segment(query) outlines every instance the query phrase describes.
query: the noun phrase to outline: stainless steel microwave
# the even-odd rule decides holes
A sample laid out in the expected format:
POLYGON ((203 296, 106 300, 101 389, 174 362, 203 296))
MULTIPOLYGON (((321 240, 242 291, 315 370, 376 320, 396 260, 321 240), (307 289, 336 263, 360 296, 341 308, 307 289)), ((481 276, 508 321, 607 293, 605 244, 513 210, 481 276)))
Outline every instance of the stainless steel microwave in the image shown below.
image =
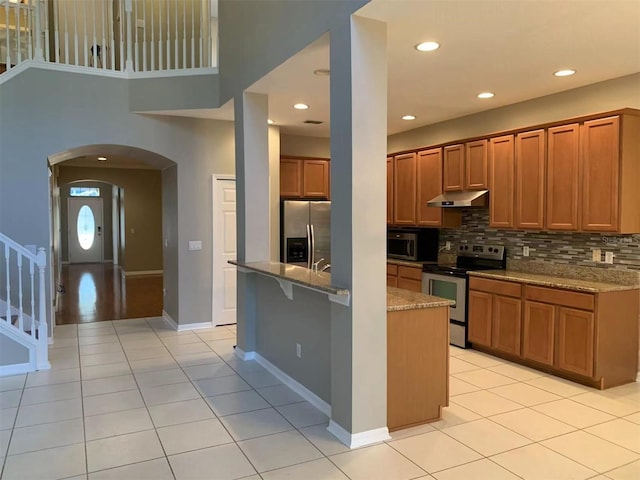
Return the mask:
POLYGON ((389 229, 387 239, 387 257, 392 258, 413 261, 437 261, 438 254, 439 232, 437 229, 389 229))

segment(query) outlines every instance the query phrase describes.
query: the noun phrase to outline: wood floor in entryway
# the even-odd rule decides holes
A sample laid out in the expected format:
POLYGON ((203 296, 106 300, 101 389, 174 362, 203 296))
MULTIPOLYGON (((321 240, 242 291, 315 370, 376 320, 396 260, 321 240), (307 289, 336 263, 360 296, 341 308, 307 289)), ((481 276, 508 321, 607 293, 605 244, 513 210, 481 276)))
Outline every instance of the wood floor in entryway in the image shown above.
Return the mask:
POLYGON ((65 293, 59 295, 59 305, 56 316, 57 325, 106 321, 131 318, 153 317, 162 315, 163 297, 163 278, 159 275, 155 276, 123 277, 119 267, 109 264, 74 264, 63 266, 60 284, 64 286, 65 293))

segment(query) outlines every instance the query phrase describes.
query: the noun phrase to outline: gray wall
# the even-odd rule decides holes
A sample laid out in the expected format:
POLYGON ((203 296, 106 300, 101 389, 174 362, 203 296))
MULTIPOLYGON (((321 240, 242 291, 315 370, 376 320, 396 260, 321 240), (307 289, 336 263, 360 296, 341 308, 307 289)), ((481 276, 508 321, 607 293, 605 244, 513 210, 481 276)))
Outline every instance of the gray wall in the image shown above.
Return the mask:
MULTIPOLYGON (((68 250, 69 240, 69 234, 68 201, 70 197, 69 193, 71 187, 96 187, 100 188, 100 198, 102 198, 103 208, 102 230, 103 248, 103 261, 113 261, 113 244, 112 237, 113 233, 112 222, 112 184, 95 181, 88 182, 78 182, 71 184, 60 185, 60 192, 61 201, 60 210, 60 227, 61 253, 62 261, 69 262, 69 254, 68 250)), ((72 229, 75 233, 75 224, 72 229)))
POLYGON ((177 77, 150 78, 134 79, 130 81, 129 97, 131 110, 137 112, 150 111, 213 108, 219 107, 219 76, 215 74, 206 74, 202 75, 188 75, 177 77))
POLYGON ((178 321, 184 324, 211 320, 212 234, 211 205, 211 174, 234 174, 234 130, 231 122, 133 114, 129 111, 128 80, 75 73, 31 68, 4 82, 0 91, 0 121, 2 125, 0 143, 0 230, 21 243, 48 246, 50 242, 48 201, 49 194, 47 156, 86 145, 106 144, 136 147, 174 161, 178 166, 178 229, 186 235, 176 249, 179 272, 180 307, 178 321), (203 250, 196 252, 188 252, 187 240, 203 240, 203 250))
POLYGON ((256 301, 260 307, 256 312, 256 351, 272 363, 330 404, 331 400, 331 328, 330 323, 331 307, 327 295, 294 286, 293 291, 293 300, 288 300, 275 279, 256 275, 256 301), (300 344, 302 353, 301 358, 296 357, 296 344, 300 344))
POLYGON ((296 53, 328 31, 337 20, 343 19, 369 2, 369 0, 327 1, 272 0, 220 0, 218 9, 219 29, 220 99, 221 104, 240 94, 255 82, 296 53))
POLYGON ((9 338, 3 335, 0 335, 0 366, 25 363, 29 362, 29 353, 28 349, 9 338))
POLYGON ((178 166, 172 166, 162 171, 162 223, 164 278, 164 296, 163 309, 171 318, 177 321, 179 317, 179 277, 178 252, 179 248, 178 213, 178 202, 177 180, 178 166))
POLYGON ((511 129, 522 128, 584 115, 608 111, 626 107, 640 108, 640 73, 638 73, 570 90, 467 116, 389 136, 387 150, 391 153, 474 137, 511 129))
POLYGON ((330 149, 330 139, 328 138, 293 135, 281 135, 281 142, 280 146, 282 155, 293 156, 329 158, 331 154, 330 149))

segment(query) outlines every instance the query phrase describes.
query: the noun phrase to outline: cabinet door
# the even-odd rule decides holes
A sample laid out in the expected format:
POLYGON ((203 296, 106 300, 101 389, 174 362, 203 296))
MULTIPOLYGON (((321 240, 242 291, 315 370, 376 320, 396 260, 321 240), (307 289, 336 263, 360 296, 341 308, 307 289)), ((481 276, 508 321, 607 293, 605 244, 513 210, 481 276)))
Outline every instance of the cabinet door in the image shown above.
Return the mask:
POLYGON ((417 159, 417 224, 424 226, 442 226, 443 209, 436 207, 428 207, 427 202, 442 193, 442 149, 439 148, 418 152, 417 159))
POLYGON ((465 162, 464 161, 464 145, 461 144, 444 147, 443 152, 443 191, 463 191, 465 162))
POLYGON ((399 225, 415 225, 416 221, 416 153, 410 153, 394 157, 394 224, 399 225))
POLYGON ((394 196, 393 181, 394 164, 393 157, 387 157, 387 224, 393 224, 394 218, 394 196))
POLYGON ((521 335, 521 300, 518 298, 507 297, 499 295, 493 295, 492 306, 493 310, 492 323, 492 345, 495 349, 515 355, 520 355, 521 335))
POLYGON ((571 372, 590 377, 593 376, 594 359, 593 355, 594 349, 594 332, 595 322, 593 313, 564 307, 558 307, 558 344, 556 362, 556 367, 571 372))
POLYGON ((553 365, 554 361, 554 351, 555 329, 554 313, 555 309, 553 305, 529 301, 525 301, 524 311, 523 338, 523 347, 522 354, 523 358, 530 359, 548 365, 553 365))
POLYGON ((551 230, 577 230, 578 226, 579 176, 579 127, 577 123, 548 129, 548 157, 547 180, 547 193, 546 197, 547 205, 547 228, 551 230))
POLYGON ((387 286, 392 287, 398 287, 398 277, 394 275, 391 275, 387 274, 387 286))
POLYGON ((416 292, 422 292, 422 285, 421 281, 402 277, 398 277, 397 284, 398 288, 400 288, 416 292))
POLYGON ((303 160, 303 196, 309 198, 320 198, 325 199, 329 197, 329 162, 325 160, 303 160))
POLYGON ((465 155, 466 159, 465 176, 465 181, 464 188, 467 190, 480 190, 488 188, 488 144, 487 140, 478 140, 480 141, 469 142, 465 144, 465 155))
POLYGON ((537 130, 523 133, 517 135, 515 143, 515 173, 516 177, 515 186, 516 204, 515 219, 516 229, 544 229, 544 208, 545 162, 546 158, 545 151, 545 130, 537 130))
POLYGON ((499 137, 492 138, 490 142, 490 152, 489 156, 490 162, 490 182, 489 186, 490 192, 490 200, 489 204, 490 214, 490 226, 496 228, 514 228, 514 171, 515 167, 514 158, 514 143, 513 134, 499 137))
POLYGON ((280 164, 280 197, 302 197, 302 170, 303 166, 301 161, 296 159, 281 159, 280 164))
POLYGON ((619 171, 620 167, 619 146, 619 117, 611 117, 586 122, 582 125, 580 134, 581 150, 582 186, 582 204, 581 229, 589 231, 616 231, 619 227, 619 171))
POLYGON ((468 340, 472 343, 491 347, 492 309, 492 301, 491 294, 483 292, 475 291, 470 290, 468 294, 468 340))

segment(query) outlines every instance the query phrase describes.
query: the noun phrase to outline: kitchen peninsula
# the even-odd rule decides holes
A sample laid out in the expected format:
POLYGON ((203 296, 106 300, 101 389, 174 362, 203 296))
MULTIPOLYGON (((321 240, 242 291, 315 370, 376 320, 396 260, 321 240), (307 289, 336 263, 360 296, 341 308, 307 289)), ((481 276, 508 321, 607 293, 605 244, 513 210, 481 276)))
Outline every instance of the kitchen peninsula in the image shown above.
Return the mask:
MULTIPOLYGON (((387 423, 390 431, 402 429, 440 419, 442 406, 448 406, 449 320, 449 308, 454 302, 441 298, 388 286, 387 293, 387 423)), ((279 284, 284 294, 290 299, 295 295, 293 285, 327 295, 332 302, 348 306, 350 299, 349 290, 331 284, 331 274, 318 272, 302 267, 276 262, 243 262, 229 261, 242 271, 255 273, 275 279, 279 284)), ((305 384, 304 379, 294 378, 298 382, 305 384)))

